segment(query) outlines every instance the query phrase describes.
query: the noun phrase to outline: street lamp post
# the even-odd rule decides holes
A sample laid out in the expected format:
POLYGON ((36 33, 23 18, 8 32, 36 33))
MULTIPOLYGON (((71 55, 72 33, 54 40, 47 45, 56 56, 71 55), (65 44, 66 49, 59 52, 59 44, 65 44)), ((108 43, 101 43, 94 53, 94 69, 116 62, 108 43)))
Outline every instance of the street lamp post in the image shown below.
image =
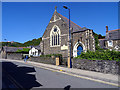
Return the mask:
POLYGON ((71 37, 70 24, 70 9, 68 7, 64 6, 62 7, 69 10, 69 41, 68 39, 69 43, 69 47, 68 56, 68 67, 71 68, 72 68, 71 53, 71 37))

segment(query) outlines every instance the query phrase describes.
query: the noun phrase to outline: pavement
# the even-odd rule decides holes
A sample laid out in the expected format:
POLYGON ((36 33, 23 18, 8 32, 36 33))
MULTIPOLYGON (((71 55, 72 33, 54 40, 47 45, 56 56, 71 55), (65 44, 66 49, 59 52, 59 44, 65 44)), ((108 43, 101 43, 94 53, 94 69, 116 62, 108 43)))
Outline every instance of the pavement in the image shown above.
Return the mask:
MULTIPOLYGON (((91 80, 94 81, 103 83, 112 85, 117 86, 119 86, 120 88, 119 75, 108 74, 102 73, 91 71, 84 70, 72 68, 63 67, 54 65, 40 63, 31 61, 27 61, 26 64, 29 64, 33 66, 40 67, 45 69, 50 70, 57 72, 63 73, 69 75, 82 78, 85 79, 91 80)), ((17 62, 26 63, 22 60, 18 60, 4 59, 0 59, 0 60, 9 61, 13 61, 17 62)))

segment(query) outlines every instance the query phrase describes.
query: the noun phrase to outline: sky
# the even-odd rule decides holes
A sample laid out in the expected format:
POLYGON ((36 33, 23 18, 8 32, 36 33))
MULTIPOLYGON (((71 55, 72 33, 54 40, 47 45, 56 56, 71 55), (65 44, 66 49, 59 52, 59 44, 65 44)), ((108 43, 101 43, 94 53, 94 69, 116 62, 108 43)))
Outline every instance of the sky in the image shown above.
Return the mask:
POLYGON ((86 27, 92 29, 95 33, 105 35, 106 30, 105 26, 108 25, 108 29, 111 30, 118 29, 118 2, 3 2, 2 5, 2 41, 6 41, 4 40, 5 38, 7 42, 8 41, 13 41, 23 43, 30 40, 37 38, 42 37, 43 34, 53 14, 55 9, 54 7, 57 6, 57 12, 68 18, 68 10, 64 9, 63 6, 65 5, 70 8, 71 12, 70 14, 71 16, 71 21, 72 21, 81 27, 86 27))

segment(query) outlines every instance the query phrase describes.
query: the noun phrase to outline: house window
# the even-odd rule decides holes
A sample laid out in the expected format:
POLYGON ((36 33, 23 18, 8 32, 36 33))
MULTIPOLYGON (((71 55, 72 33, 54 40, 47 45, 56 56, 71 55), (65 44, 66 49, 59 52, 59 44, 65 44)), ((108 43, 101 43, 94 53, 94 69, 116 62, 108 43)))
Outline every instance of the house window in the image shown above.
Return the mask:
POLYGON ((58 26, 54 25, 50 33, 50 46, 60 46, 60 30, 58 26))
POLYGON ((34 54, 36 52, 33 52, 33 56, 34 54))
POLYGON ((108 42, 108 46, 112 47, 113 45, 113 41, 111 40, 109 41, 108 42))
POLYGON ((35 56, 37 52, 35 50, 35 56))

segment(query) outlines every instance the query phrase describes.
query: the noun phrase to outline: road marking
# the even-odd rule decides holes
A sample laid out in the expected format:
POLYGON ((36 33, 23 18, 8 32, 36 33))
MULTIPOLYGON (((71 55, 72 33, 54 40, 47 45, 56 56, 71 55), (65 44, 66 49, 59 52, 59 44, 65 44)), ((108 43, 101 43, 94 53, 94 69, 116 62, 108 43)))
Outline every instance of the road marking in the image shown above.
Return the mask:
MULTIPOLYGON (((20 62, 26 64, 33 65, 31 66, 39 67, 44 69, 49 70, 53 72, 57 72, 61 73, 72 76, 85 79, 97 82, 106 84, 115 86, 120 87, 120 85, 117 84, 104 81, 91 78, 83 76, 71 74, 66 72, 60 71, 62 69, 58 70, 52 69, 48 67, 38 65, 31 63, 27 62, 29 63, 25 63, 21 61, 14 61, 16 62, 20 62)), ((15 60, 10 60, 13 61, 15 60)), ((6 61, 8 61, 7 59, 6 61)))
POLYGON ((63 71, 61 68, 60 71, 63 71))
POLYGON ((57 72, 61 73, 72 76, 85 79, 98 82, 111 85, 115 86, 120 87, 120 85, 117 84, 104 81, 91 78, 83 76, 71 74, 66 72, 61 71, 61 68, 60 70, 56 70, 42 66, 41 66, 34 64, 28 63, 31 65, 36 66, 34 67, 39 67, 44 69, 51 70, 53 72, 57 72))

